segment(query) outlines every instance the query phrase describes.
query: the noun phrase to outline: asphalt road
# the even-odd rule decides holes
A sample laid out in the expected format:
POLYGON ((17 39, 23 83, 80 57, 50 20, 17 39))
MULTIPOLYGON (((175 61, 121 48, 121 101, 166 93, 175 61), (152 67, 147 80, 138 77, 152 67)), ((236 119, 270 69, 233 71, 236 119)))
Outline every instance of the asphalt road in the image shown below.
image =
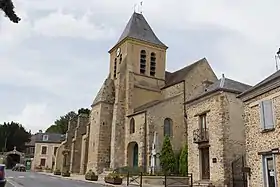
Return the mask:
POLYGON ((5 187, 54 187, 52 186, 59 187, 104 187, 104 186, 96 184, 79 181, 77 181, 66 179, 59 178, 52 176, 30 172, 19 172, 8 170, 6 172, 7 183, 5 187))

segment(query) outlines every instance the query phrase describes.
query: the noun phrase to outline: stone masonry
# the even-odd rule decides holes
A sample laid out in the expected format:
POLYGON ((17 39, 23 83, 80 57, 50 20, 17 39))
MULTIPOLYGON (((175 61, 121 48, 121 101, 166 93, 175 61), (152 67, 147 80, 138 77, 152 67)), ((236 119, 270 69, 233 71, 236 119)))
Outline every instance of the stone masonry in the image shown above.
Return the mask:
MULTIPOLYGON (((244 96, 241 96, 245 104, 244 115, 246 139, 246 152, 247 154, 246 159, 247 165, 251 170, 249 177, 249 187, 259 187, 263 186, 264 182, 263 164, 262 159, 262 155, 269 154, 273 155, 271 151, 273 149, 279 149, 280 145, 279 137, 280 135, 280 127, 279 123, 280 115, 280 87, 274 86, 279 83, 279 80, 276 80, 265 86, 262 86, 253 91, 249 94, 244 94, 244 96), (275 127, 272 131, 266 132, 262 131, 260 123, 260 106, 259 104, 261 100, 272 99, 273 103, 275 123, 275 127), (255 96, 249 96, 253 94, 255 96)), ((274 154, 276 172, 279 172, 280 168, 280 157, 278 153, 274 154)), ((280 181, 280 174, 275 174, 277 181, 280 181)))

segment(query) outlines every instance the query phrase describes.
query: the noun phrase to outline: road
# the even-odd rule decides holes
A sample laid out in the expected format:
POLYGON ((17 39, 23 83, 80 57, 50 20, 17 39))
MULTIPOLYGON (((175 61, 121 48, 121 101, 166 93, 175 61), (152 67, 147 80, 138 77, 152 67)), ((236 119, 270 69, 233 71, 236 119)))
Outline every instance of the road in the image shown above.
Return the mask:
POLYGON ((104 186, 96 184, 79 181, 77 181, 66 179, 59 178, 52 176, 30 172, 17 172, 9 170, 7 170, 6 173, 7 183, 5 187, 54 187, 52 186, 59 187, 104 187, 104 186))

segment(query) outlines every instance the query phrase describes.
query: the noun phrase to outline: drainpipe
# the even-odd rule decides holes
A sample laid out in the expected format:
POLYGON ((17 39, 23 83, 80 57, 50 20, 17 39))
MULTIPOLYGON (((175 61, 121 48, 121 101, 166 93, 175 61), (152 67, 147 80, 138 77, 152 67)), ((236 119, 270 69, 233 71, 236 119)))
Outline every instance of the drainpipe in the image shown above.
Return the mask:
POLYGON ((186 106, 185 104, 186 100, 186 95, 185 90, 186 92, 185 80, 182 82, 184 83, 183 88, 183 100, 184 98, 183 105, 183 112, 184 112, 183 116, 184 116, 185 129, 186 133, 185 131, 186 135, 186 140, 185 140, 187 144, 188 139, 187 136, 188 138, 188 134, 187 131, 188 133, 187 128, 188 130, 187 121, 186 106))
POLYGON ((147 148, 148 150, 147 143, 147 112, 145 112, 145 117, 144 132, 145 132, 144 135, 144 156, 143 160, 144 170, 145 174, 147 171, 147 155, 148 157, 147 152, 147 148))

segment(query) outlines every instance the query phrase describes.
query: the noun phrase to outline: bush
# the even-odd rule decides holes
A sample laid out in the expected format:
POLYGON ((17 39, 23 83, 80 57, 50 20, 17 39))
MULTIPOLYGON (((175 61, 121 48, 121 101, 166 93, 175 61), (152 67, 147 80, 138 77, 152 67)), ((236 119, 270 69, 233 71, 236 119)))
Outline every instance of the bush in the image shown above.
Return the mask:
POLYGON ((99 180, 98 179, 98 176, 91 170, 90 170, 86 173, 85 178, 86 180, 95 181, 99 180))
POLYGON ((175 157, 170 140, 168 136, 165 136, 161 152, 160 157, 160 164, 164 173, 169 174, 174 172, 176 164, 176 160, 175 157))
POLYGON ((61 171, 59 169, 55 169, 54 174, 55 175, 61 175, 61 171))
POLYGON ((187 143, 182 150, 181 152, 179 166, 179 171, 182 176, 186 176, 188 173, 188 148, 187 143))

